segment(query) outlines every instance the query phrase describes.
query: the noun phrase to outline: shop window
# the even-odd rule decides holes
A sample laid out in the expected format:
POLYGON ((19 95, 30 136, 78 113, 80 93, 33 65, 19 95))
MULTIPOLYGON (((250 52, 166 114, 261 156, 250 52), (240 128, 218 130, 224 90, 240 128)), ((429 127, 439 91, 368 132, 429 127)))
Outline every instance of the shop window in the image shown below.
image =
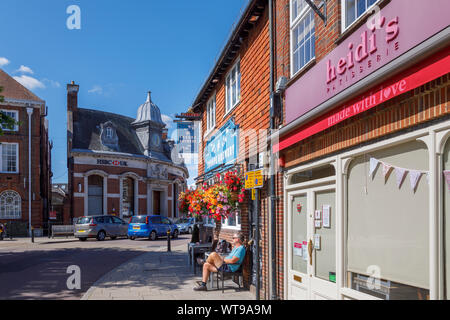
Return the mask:
POLYGON ((6 173, 18 173, 18 163, 19 157, 18 144, 16 143, 1 143, 0 146, 0 152, 1 156, 0 160, 1 164, 1 172, 6 173))
POLYGON ((295 184, 302 183, 314 180, 335 176, 335 170, 333 166, 331 165, 320 167, 309 170, 303 171, 299 173, 294 174, 291 178, 289 182, 289 184, 295 184))
POLYGON ((241 229, 241 221, 240 212, 239 210, 233 214, 231 214, 229 218, 224 220, 222 226, 223 227, 233 229, 241 229))
POLYGON ((291 23, 291 63, 292 67, 291 74, 294 75, 312 60, 315 58, 315 27, 314 12, 304 0, 292 0, 291 23))
POLYGON ((241 95, 241 80, 240 61, 238 61, 233 67, 229 73, 226 78, 226 113, 230 112, 240 101, 241 95))
POLYGON ((9 190, 11 191, 6 191, 0 194, 0 219, 21 219, 21 197, 17 192, 9 190))
POLYGON ((344 30, 350 26, 360 17, 372 7, 375 3, 380 0, 342 0, 342 10, 343 14, 344 30))
POLYGON ((422 142, 414 141, 355 158, 350 165, 348 174, 347 195, 346 239, 347 261, 346 285, 355 290, 386 300, 423 300, 429 298, 429 190, 426 174, 429 169, 427 148, 422 142), (413 170, 423 172, 415 188, 411 187, 410 177, 413 170), (379 162, 374 172, 369 177, 371 157, 379 162), (404 174, 399 174, 399 180, 395 168, 409 170, 404 174))
MULTIPOLYGON (((445 237, 445 287, 446 299, 450 299, 450 185, 447 184, 444 177, 443 189, 444 209, 445 237)), ((450 171, 450 137, 445 146, 443 156, 443 160, 444 162, 443 167, 445 171, 450 171)))

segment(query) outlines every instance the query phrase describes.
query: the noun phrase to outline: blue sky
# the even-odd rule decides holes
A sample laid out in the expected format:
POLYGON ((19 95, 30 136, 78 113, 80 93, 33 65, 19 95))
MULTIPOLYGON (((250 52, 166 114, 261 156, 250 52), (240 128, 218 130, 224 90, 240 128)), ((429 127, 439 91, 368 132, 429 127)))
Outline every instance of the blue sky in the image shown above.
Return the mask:
POLYGON ((0 8, 0 67, 26 85, 42 99, 46 101, 49 108, 50 137, 54 144, 52 156, 53 183, 67 182, 66 153, 66 84, 73 80, 80 85, 79 106, 117 113, 136 118, 137 107, 145 101, 147 91, 151 89, 153 101, 160 107, 162 113, 170 117, 187 109, 205 80, 230 32, 233 23, 237 20, 246 0, 205 0, 183 1, 130 0, 126 1, 96 0, 2 0, 0 8), (69 30, 66 26, 66 21, 70 15, 65 12, 70 5, 78 5, 81 10, 81 30, 69 30))

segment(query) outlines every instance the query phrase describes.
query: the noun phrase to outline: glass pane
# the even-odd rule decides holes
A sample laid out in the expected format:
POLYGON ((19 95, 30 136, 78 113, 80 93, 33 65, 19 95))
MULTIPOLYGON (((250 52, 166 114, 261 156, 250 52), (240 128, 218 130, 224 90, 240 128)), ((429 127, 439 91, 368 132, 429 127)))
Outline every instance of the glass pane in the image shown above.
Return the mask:
MULTIPOLYGON (((361 156, 354 159, 349 168, 347 194, 347 271, 348 287, 375 295, 381 294, 384 299, 427 299, 429 284, 429 187, 425 174, 421 177, 415 190, 411 190, 409 172, 404 176, 403 183, 397 184, 396 173, 392 170, 384 178, 382 164, 378 165, 371 178, 369 174, 370 158, 366 156, 361 156), (368 277, 381 283, 376 287, 366 281, 368 277)), ((407 168, 425 172, 429 170, 428 159, 428 151, 424 143, 413 141, 390 148, 371 152, 371 156, 378 160, 398 168, 407 168)))
POLYGON ((321 279, 328 281, 335 282, 336 270, 336 252, 335 237, 336 227, 335 218, 336 214, 335 207, 335 193, 334 189, 329 191, 319 192, 315 193, 315 210, 320 210, 320 220, 321 227, 315 228, 315 235, 320 236, 320 249, 315 251, 315 276, 321 279), (330 222, 326 224, 330 227, 325 227, 323 223, 327 220, 330 222), (324 215, 325 211, 329 214, 324 215))
POLYGON ((352 22, 356 20, 356 4, 355 0, 346 0, 346 6, 345 10, 346 20, 346 27, 348 27, 352 22))
POLYGON ((366 10, 366 0, 358 0, 357 7, 357 17, 361 16, 366 10))
POLYGON ((307 248, 307 217, 308 210, 307 205, 307 196, 305 195, 295 196, 292 203, 292 216, 291 243, 292 265, 292 269, 298 272, 307 274, 307 266, 308 260, 306 247, 307 248))

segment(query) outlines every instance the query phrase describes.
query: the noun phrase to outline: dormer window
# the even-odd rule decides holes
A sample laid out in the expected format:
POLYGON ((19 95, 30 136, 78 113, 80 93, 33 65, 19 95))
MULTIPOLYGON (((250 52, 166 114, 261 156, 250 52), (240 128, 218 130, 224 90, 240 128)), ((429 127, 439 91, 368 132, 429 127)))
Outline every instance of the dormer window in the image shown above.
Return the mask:
POLYGON ((106 130, 106 138, 111 139, 113 138, 114 134, 114 132, 112 128, 111 127, 107 127, 106 130))

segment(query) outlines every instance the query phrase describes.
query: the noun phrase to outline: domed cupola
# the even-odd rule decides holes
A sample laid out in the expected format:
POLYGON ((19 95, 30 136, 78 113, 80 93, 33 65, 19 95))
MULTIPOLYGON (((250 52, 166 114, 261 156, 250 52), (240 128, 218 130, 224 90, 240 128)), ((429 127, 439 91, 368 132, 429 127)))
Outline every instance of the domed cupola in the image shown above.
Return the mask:
POLYGON ((162 120, 161 114, 160 110, 158 106, 152 102, 151 97, 151 93, 149 90, 146 102, 140 106, 137 113, 137 117, 133 124, 136 124, 148 121, 151 121, 158 124, 165 126, 164 122, 162 120))

